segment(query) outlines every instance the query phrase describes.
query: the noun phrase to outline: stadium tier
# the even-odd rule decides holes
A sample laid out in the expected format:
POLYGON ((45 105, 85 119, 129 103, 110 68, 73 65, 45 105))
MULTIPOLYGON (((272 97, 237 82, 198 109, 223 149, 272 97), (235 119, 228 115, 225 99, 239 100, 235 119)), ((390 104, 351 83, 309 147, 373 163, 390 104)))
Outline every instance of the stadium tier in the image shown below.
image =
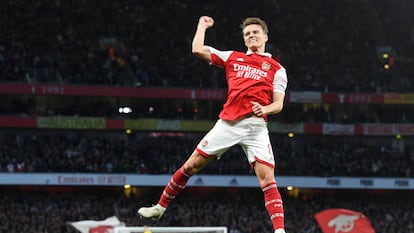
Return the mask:
POLYGON ((329 0, 199 1, 125 0, 121 1, 95 0, 32 0, 0 1, 0 232, 17 233, 75 233, 80 232, 69 223, 84 221, 97 223, 115 215, 125 228, 112 229, 108 226, 88 227, 88 233, 98 233, 110 230, 120 233, 129 232, 202 232, 209 227, 216 232, 242 233, 273 232, 272 224, 263 205, 263 194, 241 147, 233 147, 191 179, 183 193, 174 200, 161 219, 155 222, 141 219, 135 214, 138 207, 155 204, 174 171, 180 167, 202 137, 215 123, 227 97, 227 85, 224 71, 195 58, 191 51, 191 40, 200 15, 209 15, 216 19, 215 25, 206 33, 206 43, 220 49, 245 50, 239 26, 245 17, 258 16, 268 22, 269 34, 266 50, 286 68, 288 80, 283 112, 268 117, 268 127, 276 163, 275 173, 278 187, 284 201, 286 233, 362 232, 362 230, 348 231, 347 227, 364 223, 378 233, 414 233, 414 227, 414 136, 414 5, 412 0, 329 0), (326 222, 321 214, 342 213, 326 222))

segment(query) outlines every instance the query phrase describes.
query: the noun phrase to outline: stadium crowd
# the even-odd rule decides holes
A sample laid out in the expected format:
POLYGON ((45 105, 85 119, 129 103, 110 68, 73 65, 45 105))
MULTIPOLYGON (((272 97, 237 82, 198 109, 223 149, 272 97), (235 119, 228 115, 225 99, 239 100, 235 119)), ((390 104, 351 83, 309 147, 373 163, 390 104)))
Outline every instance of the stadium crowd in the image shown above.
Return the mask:
POLYGON ((220 49, 243 49, 238 26, 246 16, 260 16, 268 22, 270 31, 269 51, 287 68, 289 75, 289 90, 348 91, 359 92, 410 92, 414 90, 412 78, 414 74, 414 23, 411 14, 414 10, 410 0, 392 1, 361 1, 354 0, 334 1, 317 0, 312 2, 275 0, 257 4, 247 0, 239 1, 236 5, 226 2, 211 0, 202 4, 189 0, 157 3, 152 0, 132 1, 85 1, 81 0, 65 1, 58 0, 48 1, 44 0, 29 2, 20 0, 16 1, 0 1, 0 26, 2 33, 0 40, 0 81, 37 83, 42 82, 81 84, 147 86, 214 87, 225 88, 225 81, 221 70, 211 68, 194 58, 190 51, 191 39, 199 16, 205 14, 213 16, 217 22, 207 36, 208 43, 220 49), (395 65, 390 70, 383 70, 377 51, 382 46, 391 47, 395 65))
MULTIPOLYGON (((13 133, 0 135, 0 149, 1 172, 70 172, 105 173, 162 174, 172 174, 177 167, 181 166, 185 159, 194 149, 202 135, 179 133, 173 136, 160 133, 144 133, 129 137, 122 133, 103 134, 98 131, 93 134, 79 132, 51 133, 30 131, 25 133, 17 134, 13 133)), ((414 147, 408 139, 402 147, 395 139, 340 137, 324 137, 298 136, 294 138, 289 138, 285 135, 271 135, 276 158, 278 175, 332 177, 330 176, 361 177, 414 177, 414 147)), ((208 174, 237 174, 246 175, 252 172, 241 148, 236 146, 232 148, 219 160, 206 167, 201 173, 208 174)))
MULTIPOLYGON (((15 188, 2 188, 0 199, 0 231, 12 233, 48 233, 52 232, 69 233, 78 232, 67 223, 82 220, 101 220, 115 215, 128 226, 227 226, 230 233, 245 233, 270 232, 272 228, 265 211, 261 211, 263 203, 260 189, 213 189, 201 191, 197 189, 188 188, 174 201, 161 220, 156 222, 140 220, 135 213, 136 207, 157 201, 153 199, 163 190, 159 189, 138 189, 138 195, 125 195, 119 189, 113 188, 117 191, 97 187, 66 189, 53 191, 35 187, 27 188, 15 188)), ((400 195, 396 199, 396 193, 385 191, 378 191, 374 193, 367 191, 351 191, 320 193, 307 193, 305 189, 300 195, 294 196, 283 190, 286 221, 286 231, 292 233, 320 233, 321 231, 314 217, 317 212, 332 208, 342 208, 361 212, 367 217, 377 233, 414 233, 413 198, 405 191, 397 191, 400 195)))
MULTIPOLYGON (((244 49, 238 25, 247 16, 260 16, 269 23, 270 39, 268 49, 288 70, 290 91, 391 92, 414 92, 414 17, 410 17, 414 11, 412 0, 391 1, 323 0, 306 1, 294 0, 270 0, 259 3, 247 0, 233 2, 214 0, 199 2, 188 0, 173 1, 141 0, 108 1, 104 0, 40 0, 36 1, 6 0, 0 2, 0 82, 127 86, 140 87, 144 86, 226 88, 223 71, 202 63, 191 54, 190 47, 198 16, 206 14, 216 18, 216 25, 207 34, 208 43, 220 49, 244 49), (379 49, 390 47, 394 63, 390 70, 384 70, 378 53, 379 49)), ((97 187, 60 187, 55 189, 48 187, 16 187, 0 186, 0 232, 49 233, 53 232, 72 233, 77 232, 66 222, 90 219, 100 220, 115 214, 128 225, 187 226, 202 225, 227 225, 232 233, 268 232, 271 226, 262 210, 262 194, 260 190, 187 190, 171 206, 160 222, 143 222, 136 217, 135 211, 138 206, 154 202, 161 189, 143 188, 130 195, 97 187)), ((59 172, 161 174, 170 174, 183 163, 202 135, 177 133, 172 136, 154 133, 143 133, 129 136, 119 132, 80 131, 76 132, 9 130, 1 129, 0 134, 0 174, 10 172, 59 172)), ((402 148, 396 139, 380 137, 327 137, 299 136, 292 138, 276 134, 271 136, 276 156, 277 176, 414 177, 414 143, 407 137, 402 148)), ((284 191, 287 233, 320 233, 313 214, 328 208, 346 208, 363 212, 369 218, 377 233, 414 233, 414 205, 411 191, 390 192, 378 190, 366 193, 308 190, 302 190, 299 196, 284 191)), ((291 104, 279 117, 286 122, 379 123, 406 123, 414 119, 414 111, 410 106, 344 105, 329 108, 291 104)), ((43 106, 30 97, 12 97, 3 95, 3 103, 0 107, 0 115, 71 116, 119 117, 111 104, 104 99, 85 101, 78 99, 69 104, 43 106)), ((181 103, 180 107, 189 111, 177 111, 177 105, 145 100, 138 105, 132 117, 145 117, 203 119, 208 114, 195 113, 194 101, 181 103)), ((220 159, 201 171, 206 174, 252 174, 240 147, 234 147, 220 159)), ((212 110, 209 120, 215 119, 221 104, 212 110)))

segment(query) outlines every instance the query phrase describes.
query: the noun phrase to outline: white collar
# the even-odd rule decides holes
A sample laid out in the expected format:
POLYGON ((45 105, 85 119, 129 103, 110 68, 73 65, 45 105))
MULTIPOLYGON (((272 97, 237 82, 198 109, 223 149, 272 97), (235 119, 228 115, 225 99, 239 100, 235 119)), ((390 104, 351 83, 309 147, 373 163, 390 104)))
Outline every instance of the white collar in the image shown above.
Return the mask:
MULTIPOLYGON (((269 53, 265 53, 267 52, 263 53, 256 53, 257 54, 261 56, 271 57, 273 56, 269 53)), ((250 55, 255 53, 254 52, 253 52, 250 50, 249 49, 246 53, 246 55, 250 55)))

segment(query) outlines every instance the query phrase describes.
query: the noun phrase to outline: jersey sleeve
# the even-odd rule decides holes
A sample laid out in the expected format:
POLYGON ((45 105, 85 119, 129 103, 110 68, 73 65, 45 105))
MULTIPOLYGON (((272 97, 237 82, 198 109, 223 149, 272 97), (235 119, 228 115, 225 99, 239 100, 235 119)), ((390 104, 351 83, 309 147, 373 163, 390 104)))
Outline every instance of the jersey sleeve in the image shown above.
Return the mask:
POLYGON ((282 67, 275 73, 273 82, 274 92, 285 94, 285 93, 287 86, 288 81, 286 72, 285 68, 282 67))
POLYGON ((210 46, 209 47, 210 51, 212 60, 210 64, 213 65, 220 67, 224 67, 224 63, 227 62, 228 59, 233 51, 221 51, 214 48, 210 46))

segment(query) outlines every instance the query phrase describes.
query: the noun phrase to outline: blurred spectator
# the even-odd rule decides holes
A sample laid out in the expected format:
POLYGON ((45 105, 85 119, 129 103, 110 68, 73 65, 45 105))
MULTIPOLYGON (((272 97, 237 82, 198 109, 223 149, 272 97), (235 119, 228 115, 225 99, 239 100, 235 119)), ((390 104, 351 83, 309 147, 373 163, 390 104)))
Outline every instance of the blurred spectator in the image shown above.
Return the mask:
MULTIPOLYGON (((100 220, 115 215, 128 226, 228 226, 229 232, 245 233, 268 232, 272 229, 270 221, 266 217, 266 212, 260 210, 262 195, 260 190, 246 188, 242 189, 210 188, 188 188, 183 192, 184 198, 178 198, 159 221, 150 223, 140 220, 135 213, 136 207, 154 201, 152 198, 157 196, 162 190, 158 188, 147 188, 141 187, 131 196, 125 195, 117 188, 105 187, 31 187, 2 187, 0 198, 0 231, 13 233, 22 232, 32 233, 45 232, 76 233, 75 229, 68 224, 69 221, 90 220, 100 220), (192 191, 198 195, 191 195, 192 191)), ((314 218, 314 214, 329 208, 344 208, 361 212, 368 217, 377 233, 410 233, 414 231, 414 216, 412 211, 414 204, 409 191, 390 191, 336 190, 300 190, 298 196, 290 192, 283 191, 286 222, 286 230, 293 233, 309 232, 316 233, 322 232, 314 218)))
MULTIPOLYGON (((241 21, 246 15, 260 16, 269 22, 270 31, 275 33, 267 48, 288 69, 289 91, 386 92, 414 92, 414 18, 410 16, 414 10, 411 0, 391 1, 324 0, 306 1, 290 0, 266 1, 261 4, 246 0, 242 0, 236 5, 223 1, 150 1, 44 0, 36 1, 0 1, 0 82, 47 83, 94 85, 155 86, 173 87, 226 88, 222 70, 214 69, 194 58, 189 50, 193 31, 179 26, 197 20, 200 15, 207 14, 219 19, 212 35, 207 35, 207 41, 220 46, 239 39, 239 27, 228 33, 228 26, 241 21), (391 46, 396 55, 396 63, 391 70, 383 70, 376 53, 379 46, 391 46)), ((193 151, 192 147, 201 137, 196 134, 188 134, 177 137, 144 134, 129 138, 120 133, 82 132, 24 132, 10 134, 2 130, 0 137, 0 172, 88 172, 152 174, 171 174, 183 161, 183 156, 193 151)), ((335 176, 414 177, 414 145, 409 137, 403 149, 395 147, 391 140, 372 137, 318 137, 307 136, 288 139, 281 135, 272 135, 278 167, 278 175, 305 176, 335 176)), ((89 189, 83 193, 75 188, 64 187, 53 191, 41 188, 3 188, 0 197, 0 232, 76 232, 65 222, 86 219, 102 219, 115 214, 130 225, 141 225, 134 212, 137 206, 150 203, 160 190, 141 190, 145 194, 136 199, 111 191, 96 193, 89 189)), ((413 199, 402 191, 388 195, 384 190, 373 193, 341 193, 330 190, 326 193, 285 194, 286 227, 289 232, 320 232, 312 215, 323 209, 337 207, 359 210, 369 217, 377 233, 414 232, 413 199)), ((169 211, 157 225, 163 226, 226 225, 232 233, 266 232, 271 228, 262 212, 257 212, 261 194, 246 189, 233 196, 235 190, 227 190, 205 198, 202 193, 177 200, 169 211), (218 215, 207 214, 214 210, 218 215)), ((283 122, 382 123, 404 123, 414 119, 414 111, 410 106, 340 105, 329 107, 290 104, 276 119, 283 122)), ((103 99, 88 101, 75 97, 69 101, 43 104, 34 97, 4 96, 1 115, 70 116, 91 116, 118 117, 110 100, 103 99)), ((198 107, 206 104, 184 101, 138 100, 134 117, 149 117, 183 119, 214 119, 221 104, 213 103, 208 112, 198 112, 198 107)), ((222 158, 231 162, 217 162, 202 172, 206 174, 250 174, 250 168, 244 163, 234 162, 243 158, 240 148, 234 147, 222 158)))
POLYGON ((413 92, 414 58, 414 23, 409 16, 414 10, 410 0, 392 1, 368 1, 346 0, 341 2, 320 0, 310 2, 296 1, 266 1, 261 4, 253 4, 247 0, 240 1, 231 15, 227 10, 235 7, 226 2, 206 1, 201 3, 188 0, 163 2, 143 0, 138 3, 130 0, 120 2, 75 0, 70 2, 57 0, 30 2, 20 0, 16 1, 1 1, 0 6, 0 26, 3 36, 0 40, 0 81, 37 83, 45 82, 82 84, 144 86, 225 87, 224 75, 195 59, 189 50, 193 30, 177 26, 197 20, 204 13, 220 20, 213 30, 218 32, 207 36, 207 41, 220 46, 239 39, 239 29, 235 28, 229 33, 224 31, 231 25, 240 21, 247 15, 257 15, 269 22, 270 31, 276 34, 270 42, 268 48, 287 69, 289 74, 289 90, 347 91, 360 92, 413 92), (395 66, 390 70, 384 70, 376 52, 380 46, 390 46, 396 53, 395 66), (225 35, 219 38, 215 35, 225 35))
MULTIPOLYGON (((170 174, 184 162, 184 156, 194 150, 193 146, 202 138, 200 134, 181 133, 179 134, 141 133, 133 137, 127 137, 122 133, 99 133, 95 132, 85 133, 80 132, 50 133, 35 131, 27 131, 17 134, 0 134, 0 141, 1 150, 0 157, 2 171, 13 172, 70 172, 103 173, 165 174, 170 174)), ((375 137, 314 137, 305 135, 292 138, 275 134, 270 137, 273 143, 278 175, 328 177, 332 176, 371 177, 414 177, 413 143, 407 139, 403 149, 392 140, 375 137)), ((221 159, 202 170, 200 174, 227 174, 252 175, 252 171, 246 162, 241 147, 233 147, 221 159)))

